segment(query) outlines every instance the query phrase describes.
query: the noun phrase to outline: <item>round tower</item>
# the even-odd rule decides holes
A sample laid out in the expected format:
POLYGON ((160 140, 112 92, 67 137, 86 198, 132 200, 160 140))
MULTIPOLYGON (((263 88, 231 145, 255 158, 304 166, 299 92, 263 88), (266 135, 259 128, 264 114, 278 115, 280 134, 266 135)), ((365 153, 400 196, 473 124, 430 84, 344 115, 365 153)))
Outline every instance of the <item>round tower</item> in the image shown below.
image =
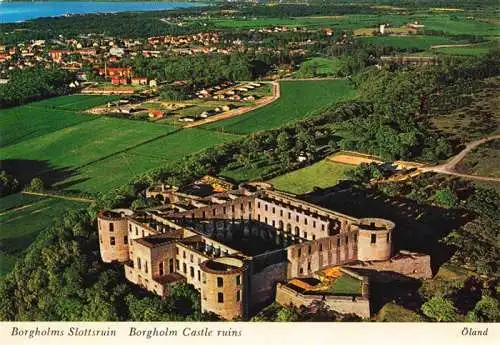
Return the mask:
POLYGON ((247 264, 237 257, 228 256, 205 261, 199 265, 202 272, 202 285, 201 290, 202 296, 201 303, 202 311, 213 312, 225 319, 229 320, 246 316, 246 287, 247 282, 246 278, 247 264))
POLYGON ((377 218, 363 218, 351 226, 351 230, 358 230, 357 253, 358 251, 357 259, 363 261, 381 261, 390 259, 392 255, 392 244, 393 242, 392 233, 395 227, 395 224, 389 220, 377 218))
POLYGON ((129 260, 128 231, 128 222, 126 216, 132 214, 132 211, 128 210, 114 210, 112 211, 103 211, 99 213, 97 217, 100 249, 101 257, 104 262, 111 262, 115 261, 122 262, 129 260))

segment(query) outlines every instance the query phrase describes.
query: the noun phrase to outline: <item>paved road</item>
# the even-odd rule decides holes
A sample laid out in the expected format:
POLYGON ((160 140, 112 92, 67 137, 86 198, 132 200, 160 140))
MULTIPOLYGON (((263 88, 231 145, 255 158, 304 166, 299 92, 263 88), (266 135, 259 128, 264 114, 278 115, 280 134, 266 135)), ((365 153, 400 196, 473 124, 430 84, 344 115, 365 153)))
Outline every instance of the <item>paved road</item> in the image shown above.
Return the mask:
POLYGON ((494 177, 489 177, 472 175, 459 173, 455 171, 455 167, 472 149, 489 141, 497 139, 500 139, 500 135, 496 135, 494 136, 490 136, 482 139, 467 143, 465 148, 462 151, 445 163, 437 166, 420 168, 420 170, 424 172, 435 172, 439 173, 452 175, 474 179, 488 181, 493 181, 500 182, 500 178, 494 177))
POLYGON ((241 115, 265 106, 275 101, 280 98, 280 86, 279 82, 272 81, 273 91, 273 96, 263 98, 257 101, 255 105, 246 107, 237 108, 221 114, 209 117, 205 119, 184 125, 183 128, 190 128, 230 118, 241 115))

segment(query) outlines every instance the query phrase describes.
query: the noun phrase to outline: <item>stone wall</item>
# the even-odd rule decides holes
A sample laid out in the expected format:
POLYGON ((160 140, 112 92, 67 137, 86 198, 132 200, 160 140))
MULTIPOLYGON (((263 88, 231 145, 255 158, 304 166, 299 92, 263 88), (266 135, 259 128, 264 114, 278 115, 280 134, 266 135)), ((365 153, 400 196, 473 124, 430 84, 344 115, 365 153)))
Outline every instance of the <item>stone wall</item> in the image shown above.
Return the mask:
POLYGON ((292 305, 297 307, 310 305, 314 301, 324 301, 325 303, 330 309, 343 314, 353 313, 358 315, 363 318, 370 318, 370 303, 368 298, 364 297, 334 296, 310 295, 304 295, 290 288, 283 284, 278 284, 277 286, 276 301, 283 306, 292 305))
POLYGON ((252 274, 249 278, 250 282, 249 302, 251 309, 255 309, 270 303, 274 300, 276 284, 286 280, 287 264, 285 261, 280 263, 276 263, 268 266, 259 272, 252 274))
POLYGON ((289 264, 287 278, 311 276, 315 272, 329 266, 338 265, 357 260, 357 231, 328 237, 313 241, 294 245, 287 248, 287 256, 289 264))
POLYGON ((432 278, 431 260, 429 255, 404 251, 401 251, 388 261, 366 262, 354 265, 348 265, 348 267, 358 268, 383 272, 392 272, 416 279, 428 279, 432 278))

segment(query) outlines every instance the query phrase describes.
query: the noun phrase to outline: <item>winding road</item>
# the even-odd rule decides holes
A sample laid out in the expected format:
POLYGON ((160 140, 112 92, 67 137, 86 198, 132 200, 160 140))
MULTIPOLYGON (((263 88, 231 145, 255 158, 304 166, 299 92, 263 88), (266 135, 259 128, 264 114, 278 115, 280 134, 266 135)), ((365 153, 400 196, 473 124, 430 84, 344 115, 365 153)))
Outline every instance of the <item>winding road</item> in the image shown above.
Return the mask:
POLYGON ((479 180, 500 182, 500 178, 494 177, 479 176, 459 173, 455 171, 455 166, 472 150, 478 146, 483 144, 491 140, 500 139, 500 135, 491 136, 467 143, 465 148, 455 156, 445 163, 440 165, 429 167, 424 167, 419 169, 423 172, 433 172, 457 176, 479 180))

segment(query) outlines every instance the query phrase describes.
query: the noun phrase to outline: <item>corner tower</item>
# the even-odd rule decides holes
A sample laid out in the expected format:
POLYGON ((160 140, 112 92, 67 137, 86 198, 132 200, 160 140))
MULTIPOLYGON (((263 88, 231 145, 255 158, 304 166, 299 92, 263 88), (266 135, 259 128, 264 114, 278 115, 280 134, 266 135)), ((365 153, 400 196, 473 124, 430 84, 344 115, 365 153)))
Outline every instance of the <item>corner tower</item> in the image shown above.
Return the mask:
POLYGON ((392 255, 392 241, 393 243, 392 233, 395 227, 394 223, 388 220, 377 218, 363 218, 358 220, 358 222, 352 225, 352 230, 359 230, 357 249, 358 250, 357 259, 361 261, 381 261, 390 259, 392 255))
POLYGON ((246 294, 247 286, 247 279, 246 275, 247 269, 247 264, 239 258, 228 256, 205 261, 201 263, 200 268, 202 272, 202 281, 201 290, 202 296, 201 303, 202 311, 213 312, 228 320, 247 316, 247 298, 246 294))
POLYGON ((103 211, 99 213, 97 217, 100 249, 101 257, 104 262, 114 262, 112 261, 124 262, 129 260, 129 254, 128 223, 127 216, 134 214, 131 210, 123 209, 118 209, 111 211, 103 211))

